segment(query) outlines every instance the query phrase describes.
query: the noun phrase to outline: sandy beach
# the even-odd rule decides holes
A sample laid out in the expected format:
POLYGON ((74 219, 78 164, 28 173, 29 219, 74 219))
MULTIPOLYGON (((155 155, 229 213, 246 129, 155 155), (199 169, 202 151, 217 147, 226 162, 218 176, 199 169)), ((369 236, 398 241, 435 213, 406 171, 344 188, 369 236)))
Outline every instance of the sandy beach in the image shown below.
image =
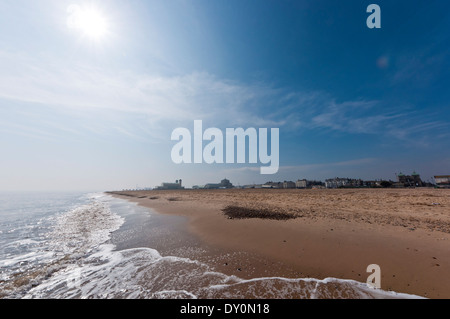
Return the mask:
POLYGON ((450 298, 450 197, 450 190, 440 189, 418 188, 413 189, 328 189, 297 190, 257 189, 146 191, 111 192, 114 196, 129 200, 153 209, 160 213, 186 216, 188 231, 204 244, 217 252, 217 256, 224 256, 228 253, 244 253, 254 257, 245 261, 216 258, 217 267, 225 273, 239 275, 242 279, 263 276, 282 276, 290 278, 313 278, 322 279, 330 277, 366 282, 369 275, 366 271, 367 265, 376 264, 381 267, 381 289, 431 298, 450 298), (226 216, 223 210, 231 207, 238 213, 242 211, 257 213, 280 214, 290 218, 281 220, 265 218, 239 218, 226 216))

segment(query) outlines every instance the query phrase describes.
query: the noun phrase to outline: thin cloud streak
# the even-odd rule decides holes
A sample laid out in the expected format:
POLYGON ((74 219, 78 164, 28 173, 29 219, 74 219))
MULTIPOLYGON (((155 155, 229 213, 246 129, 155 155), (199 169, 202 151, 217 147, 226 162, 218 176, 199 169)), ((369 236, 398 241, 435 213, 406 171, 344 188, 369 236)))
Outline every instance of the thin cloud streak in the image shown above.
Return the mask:
MULTIPOLYGON (((402 140, 413 140, 412 136, 418 132, 434 132, 438 129, 445 130, 449 123, 433 119, 425 120, 419 125, 412 121, 410 112, 388 111, 381 101, 362 100, 338 102, 326 92, 298 92, 286 89, 275 88, 269 85, 261 84, 250 85, 217 78, 205 72, 176 76, 137 74, 130 71, 115 72, 88 65, 68 65, 60 61, 48 61, 39 57, 32 58, 24 54, 0 51, 0 67, 8 72, 0 73, 0 98, 11 101, 34 104, 38 113, 41 107, 53 108, 62 114, 83 113, 92 115, 95 121, 88 117, 89 126, 84 128, 93 132, 108 132, 107 127, 116 127, 115 131, 131 138, 146 138, 167 139, 167 131, 182 125, 192 125, 192 120, 201 119, 209 126, 222 127, 279 127, 289 133, 297 134, 309 130, 318 130, 326 133, 339 132, 350 134, 372 134, 402 140), (146 125, 152 127, 151 133, 140 128, 146 125), (133 122, 137 125, 124 125, 124 121, 133 122)), ((86 120, 81 116, 77 118, 81 123, 86 120)))
MULTIPOLYGON (((361 159, 357 159, 345 161, 326 163, 318 163, 308 164, 289 166, 279 166, 279 173, 294 172, 306 172, 308 171, 322 169, 338 167, 350 167, 362 165, 368 165, 377 162, 377 158, 365 158, 361 159)), ((232 173, 241 172, 259 172, 260 168, 255 166, 246 166, 242 167, 226 169, 225 168, 224 172, 232 173)))

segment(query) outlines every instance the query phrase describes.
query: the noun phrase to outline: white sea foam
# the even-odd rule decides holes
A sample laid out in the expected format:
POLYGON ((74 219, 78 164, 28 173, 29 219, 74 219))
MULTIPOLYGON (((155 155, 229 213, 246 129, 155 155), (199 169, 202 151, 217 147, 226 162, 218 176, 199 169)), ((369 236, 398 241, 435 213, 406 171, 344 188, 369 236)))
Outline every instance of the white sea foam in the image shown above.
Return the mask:
POLYGON ((79 206, 64 213, 60 213, 58 217, 50 217, 46 219, 55 225, 50 228, 42 227, 42 220, 37 220, 28 225, 22 227, 24 235, 30 233, 25 230, 31 230, 48 231, 43 235, 38 234, 37 239, 21 238, 4 243, 2 247, 3 254, 0 262, 2 278, 9 279, 0 285, 4 294, 9 298, 19 298, 35 288, 40 291, 39 297, 46 297, 45 290, 52 281, 62 281, 59 277, 65 274, 65 282, 73 269, 79 270, 78 263, 85 257, 93 253, 110 238, 110 234, 121 226, 124 220, 119 216, 111 212, 106 204, 95 200, 87 204, 79 206))
POLYGON ((75 250, 81 251, 93 248, 102 243, 108 240, 111 232, 116 230, 123 224, 123 218, 111 212, 106 204, 96 201, 91 203, 77 208, 63 215, 58 218, 56 227, 51 235, 53 239, 52 244, 54 250, 69 254, 75 250))
POLYGON ((418 296, 396 293, 370 288, 366 284, 350 280, 328 278, 321 280, 310 278, 297 278, 269 277, 245 279, 216 272, 208 265, 195 260, 171 256, 161 256, 158 251, 150 248, 140 248, 121 251, 114 251, 114 245, 102 245, 99 250, 77 267, 67 268, 52 276, 52 279, 30 291, 26 298, 38 298, 42 297, 61 298, 150 298, 158 299, 165 298, 173 299, 222 298, 258 298, 262 299, 285 298, 309 299, 320 298, 355 298, 359 299, 374 298, 419 298, 418 296), (75 278, 77 285, 70 285, 69 281, 75 278))

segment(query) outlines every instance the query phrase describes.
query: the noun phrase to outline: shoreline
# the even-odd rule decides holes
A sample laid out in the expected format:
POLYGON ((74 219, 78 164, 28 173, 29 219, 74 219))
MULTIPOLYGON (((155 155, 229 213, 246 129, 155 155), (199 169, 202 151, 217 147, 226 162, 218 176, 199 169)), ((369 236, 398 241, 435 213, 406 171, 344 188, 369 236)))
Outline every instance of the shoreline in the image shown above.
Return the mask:
POLYGON ((450 257, 448 253, 450 221, 450 191, 430 189, 389 189, 299 190, 189 190, 106 192, 111 195, 132 201, 161 213, 188 217, 187 229, 206 245, 216 250, 219 257, 225 252, 243 253, 256 257, 243 268, 254 267, 251 273, 235 269, 237 263, 229 264, 220 257, 215 264, 221 271, 249 279, 253 276, 276 275, 291 278, 315 278, 321 280, 329 277, 353 280, 365 283, 369 274, 365 271, 369 264, 379 264, 381 269, 381 289, 431 298, 450 298, 450 283, 446 280, 450 274, 450 257), (229 219, 221 212, 227 205, 238 205, 249 208, 276 208, 288 212, 295 212, 299 217, 288 220, 250 219, 229 219))

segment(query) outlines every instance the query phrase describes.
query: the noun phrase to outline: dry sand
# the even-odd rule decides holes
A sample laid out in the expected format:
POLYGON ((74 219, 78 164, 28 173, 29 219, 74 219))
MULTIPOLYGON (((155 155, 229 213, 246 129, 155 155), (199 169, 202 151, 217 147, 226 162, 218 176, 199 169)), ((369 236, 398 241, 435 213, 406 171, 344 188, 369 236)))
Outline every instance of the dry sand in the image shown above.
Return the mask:
POLYGON ((430 298, 450 298, 450 190, 440 189, 353 189, 293 190, 257 189, 152 191, 116 192, 116 196, 137 202, 144 206, 152 208, 161 213, 189 216, 189 230, 207 244, 224 251, 243 252, 264 258, 265 262, 257 265, 257 273, 267 273, 267 269, 277 264, 277 269, 271 269, 271 275, 309 277, 321 279, 331 277, 366 282, 369 273, 365 272, 368 265, 377 263, 381 268, 381 289, 418 295, 430 298), (284 220, 227 218, 221 210, 230 205, 256 210, 294 215, 295 219, 284 220))

